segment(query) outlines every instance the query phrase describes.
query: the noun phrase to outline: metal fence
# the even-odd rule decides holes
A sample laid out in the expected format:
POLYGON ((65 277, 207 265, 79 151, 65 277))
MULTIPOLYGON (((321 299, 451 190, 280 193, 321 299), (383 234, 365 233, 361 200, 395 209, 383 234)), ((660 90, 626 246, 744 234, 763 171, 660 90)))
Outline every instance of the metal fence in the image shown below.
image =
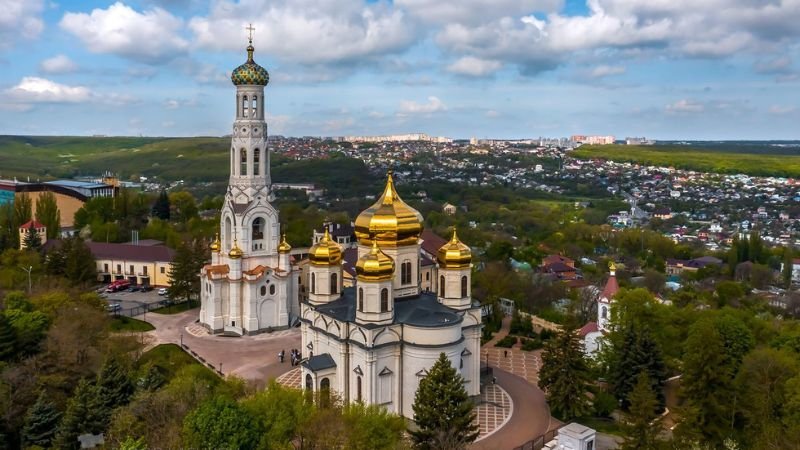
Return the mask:
POLYGON ((119 316, 134 317, 156 309, 162 308, 166 306, 163 302, 155 302, 157 303, 142 304, 138 306, 126 309, 118 309, 113 311, 109 311, 110 314, 114 316, 119 316))
POLYGON ((555 439, 558 433, 558 429, 554 429, 549 431, 544 434, 537 437, 513 449, 515 450, 540 450, 544 448, 545 443, 549 442, 554 439, 555 439))

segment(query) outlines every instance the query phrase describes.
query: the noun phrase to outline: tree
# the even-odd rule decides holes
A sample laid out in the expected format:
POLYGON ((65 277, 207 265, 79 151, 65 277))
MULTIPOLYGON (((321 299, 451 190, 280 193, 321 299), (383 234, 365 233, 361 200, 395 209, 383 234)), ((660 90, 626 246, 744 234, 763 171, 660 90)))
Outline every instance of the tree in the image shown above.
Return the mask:
POLYGON ((185 417, 183 431, 186 446, 192 448, 233 449, 255 449, 259 441, 260 430, 254 420, 240 404, 226 396, 216 396, 202 404, 185 417))
POLYGON ((114 355, 109 355, 101 368, 97 381, 101 401, 106 409, 110 411, 120 406, 127 404, 134 392, 134 386, 127 369, 123 364, 120 356, 114 355))
POLYGON ((170 284, 168 291, 169 298, 174 299, 182 299, 189 301, 194 297, 198 296, 200 291, 200 280, 199 275, 207 259, 205 246, 198 240, 191 242, 184 241, 177 249, 172 264, 171 270, 169 274, 170 284))
POLYGON ((27 229, 23 241, 23 246, 28 250, 34 251, 38 251, 42 246, 42 241, 40 236, 33 224, 31 224, 27 229))
POLYGON ((791 286, 793 271, 793 263, 794 261, 792 249, 788 246, 784 251, 783 261, 781 274, 783 283, 785 288, 788 290, 791 286))
POLYGON ((14 203, 14 210, 15 222, 17 226, 24 224, 32 220, 32 201, 30 197, 27 193, 22 193, 21 195, 15 196, 14 203))
POLYGON ((465 448, 478 437, 478 426, 474 423, 475 415, 472 404, 464 386, 464 381, 462 377, 452 365, 445 354, 441 353, 438 359, 430 369, 426 377, 421 380, 415 396, 415 400, 413 405, 414 419, 418 429, 411 431, 412 438, 417 448, 428 450, 441 448, 441 437, 446 436, 452 438, 450 442, 456 444, 450 449, 458 449, 465 448))
POLYGON ((48 316, 40 311, 27 311, 20 309, 7 308, 5 315, 14 330, 19 351, 22 357, 38 353, 40 346, 50 322, 48 316))
POLYGON ((635 322, 630 322, 621 330, 622 336, 621 345, 618 344, 619 340, 610 339, 612 350, 616 355, 610 360, 614 362, 610 368, 610 380, 612 384, 614 394, 621 403, 622 407, 627 410, 629 406, 628 399, 637 382, 639 374, 646 373, 648 381, 652 383, 650 387, 656 397, 658 410, 663 409, 665 402, 663 388, 667 378, 667 370, 658 344, 654 341, 647 328, 637 326, 635 322))
POLYGON ((170 219, 170 201, 168 196, 166 190, 162 189, 154 204, 152 208, 152 215, 162 220, 167 221, 170 219))
POLYGON ((655 420, 658 416, 657 410, 660 406, 652 387, 652 383, 646 372, 642 371, 638 374, 633 388, 626 401, 630 406, 623 429, 626 437, 625 442, 620 449, 624 450, 654 449, 656 445, 659 431, 659 421, 655 420))
POLYGON ((64 239, 59 247, 50 251, 47 255, 46 264, 46 269, 49 274, 54 275, 59 275, 65 277, 74 287, 96 279, 97 273, 96 264, 92 252, 83 240, 79 237, 75 236, 64 239))
POLYGON ((348 431, 348 436, 346 448, 356 450, 383 449, 396 449, 402 441, 402 436, 405 429, 405 423, 402 417, 388 412, 384 407, 377 405, 367 405, 357 402, 343 406, 342 417, 348 431))
POLYGON ((22 436, 23 442, 27 445, 33 445, 46 448, 50 446, 55 436, 61 414, 55 407, 53 403, 49 400, 45 392, 41 391, 36 402, 28 412, 22 432, 22 436))
POLYGON ((90 382, 86 379, 82 379, 78 384, 72 397, 69 401, 57 433, 55 447, 67 449, 76 449, 80 447, 78 437, 83 434, 99 434, 105 429, 107 411, 104 407, 99 392, 98 386, 90 382))
POLYGON ((0 314, 0 361, 9 361, 16 355, 17 345, 17 339, 15 330, 4 314, 0 314))
POLYGON ((590 410, 589 404, 586 394, 587 387, 589 380, 589 369, 576 332, 572 327, 566 326, 546 343, 542 355, 542 364, 538 386, 546 392, 548 403, 554 415, 562 420, 568 420, 586 415, 590 410))
POLYGON ((60 212, 58 208, 56 197, 53 193, 48 191, 40 194, 36 201, 36 220, 41 223, 46 227, 46 235, 48 239, 58 238, 60 231, 60 212))
POLYGON ((262 431, 261 442, 261 447, 270 448, 288 445, 296 437, 299 430, 307 423, 314 412, 314 404, 305 400, 304 392, 294 389, 287 389, 273 380, 266 389, 245 400, 243 404, 249 414, 254 417, 262 431))
POLYGON ((194 198, 188 191, 180 191, 169 194, 169 202, 174 213, 171 215, 174 220, 179 223, 185 224, 191 219, 197 217, 198 211, 194 198))
POLYGON ((649 268, 644 270, 644 283, 646 288, 650 291, 656 294, 663 293, 667 279, 665 275, 658 271, 649 268))
POLYGON ((749 280, 753 288, 760 289, 766 289, 774 280, 774 272, 770 267, 760 264, 753 264, 750 275, 749 280))

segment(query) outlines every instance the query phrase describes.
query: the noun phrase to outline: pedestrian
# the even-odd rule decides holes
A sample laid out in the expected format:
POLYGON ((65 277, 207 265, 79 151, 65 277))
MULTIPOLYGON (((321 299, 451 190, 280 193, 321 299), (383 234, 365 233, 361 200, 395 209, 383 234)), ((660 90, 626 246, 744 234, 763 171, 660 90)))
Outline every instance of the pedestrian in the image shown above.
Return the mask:
POLYGON ((281 363, 285 362, 284 361, 285 354, 285 350, 281 350, 278 355, 281 363))
POLYGON ((508 356, 508 350, 504 350, 504 357, 507 358, 508 356))

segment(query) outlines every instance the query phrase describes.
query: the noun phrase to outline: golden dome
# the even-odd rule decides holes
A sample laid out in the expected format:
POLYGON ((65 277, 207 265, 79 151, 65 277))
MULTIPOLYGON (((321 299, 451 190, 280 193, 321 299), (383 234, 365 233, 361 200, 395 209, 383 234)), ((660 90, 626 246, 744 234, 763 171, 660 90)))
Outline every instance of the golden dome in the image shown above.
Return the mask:
POLYGON ((289 253, 292 248, 290 244, 286 241, 286 237, 284 233, 282 236, 281 242, 279 243, 278 250, 279 253, 289 253))
POLYGON ((437 260, 441 268, 450 269, 466 268, 470 267, 472 257, 471 256, 471 249, 460 241, 457 236, 455 229, 454 228, 451 240, 440 248, 437 254, 437 260))
POLYGON ((381 246, 395 247, 416 244, 423 229, 423 219, 420 213, 403 201, 398 195, 393 182, 392 172, 388 171, 387 182, 383 193, 376 203, 365 210, 358 216, 355 222, 355 233, 360 245, 371 245, 374 237, 381 246))
POLYGON ((244 254, 242 250, 238 247, 238 243, 236 239, 235 238, 233 246, 229 252, 228 256, 233 259, 240 259, 243 255, 244 254))
POLYGON ((218 232, 215 236, 215 240, 209 246, 212 252, 216 253, 220 253, 221 245, 219 237, 219 233, 218 232))
POLYGON ((325 266, 338 264, 341 262, 342 254, 341 247, 336 242, 332 240, 326 227, 323 238, 309 250, 309 259, 312 265, 319 266, 325 266))
POLYGON ((393 259, 388 256, 380 250, 376 240, 373 240, 372 248, 370 252, 359 258, 356 264, 356 272, 359 280, 370 281, 382 281, 391 280, 394 272, 395 265, 393 259))

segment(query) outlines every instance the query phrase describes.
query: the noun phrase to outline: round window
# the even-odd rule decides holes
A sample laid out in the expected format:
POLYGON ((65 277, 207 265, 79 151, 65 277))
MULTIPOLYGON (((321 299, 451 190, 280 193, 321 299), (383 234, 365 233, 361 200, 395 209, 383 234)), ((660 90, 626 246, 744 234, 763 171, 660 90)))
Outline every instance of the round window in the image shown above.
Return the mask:
POLYGON ((270 295, 274 295, 276 291, 276 288, 274 284, 272 285, 270 285, 270 295))
POLYGON ((260 289, 260 292, 261 296, 267 295, 266 294, 266 286, 262 286, 260 289))

